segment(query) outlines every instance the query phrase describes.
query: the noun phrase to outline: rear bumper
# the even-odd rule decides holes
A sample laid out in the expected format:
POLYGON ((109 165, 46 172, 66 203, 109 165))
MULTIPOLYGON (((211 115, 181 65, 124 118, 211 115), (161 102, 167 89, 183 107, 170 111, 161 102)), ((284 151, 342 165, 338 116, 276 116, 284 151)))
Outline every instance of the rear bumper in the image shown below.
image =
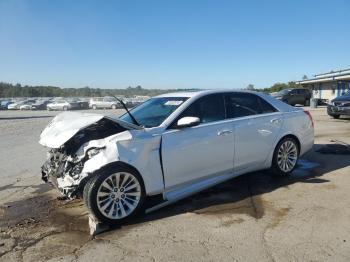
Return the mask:
POLYGON ((301 156, 308 152, 313 148, 314 142, 314 130, 310 130, 309 132, 304 134, 304 136, 299 138, 300 140, 301 147, 300 150, 300 156, 301 156))
POLYGON ((330 105, 327 105, 327 114, 331 116, 338 115, 350 115, 350 107, 342 107, 330 105))

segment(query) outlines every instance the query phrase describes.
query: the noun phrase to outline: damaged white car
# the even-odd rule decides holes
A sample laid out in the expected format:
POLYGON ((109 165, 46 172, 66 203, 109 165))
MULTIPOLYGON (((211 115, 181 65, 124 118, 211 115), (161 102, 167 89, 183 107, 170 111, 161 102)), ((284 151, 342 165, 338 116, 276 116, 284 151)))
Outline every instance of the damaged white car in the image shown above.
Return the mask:
POLYGON ((312 148, 314 139, 313 121, 310 114, 302 109, 290 106, 267 95, 260 93, 238 91, 218 90, 168 94, 152 98, 120 117, 86 113, 62 113, 56 116, 41 134, 40 144, 49 148, 47 160, 42 168, 42 180, 55 183, 62 194, 68 198, 83 197, 90 212, 99 220, 106 223, 123 222, 143 210, 148 196, 161 195, 163 201, 147 208, 148 212, 154 210, 229 179, 248 172, 264 169, 271 169, 273 173, 283 175, 291 174, 296 165, 299 157, 312 148))

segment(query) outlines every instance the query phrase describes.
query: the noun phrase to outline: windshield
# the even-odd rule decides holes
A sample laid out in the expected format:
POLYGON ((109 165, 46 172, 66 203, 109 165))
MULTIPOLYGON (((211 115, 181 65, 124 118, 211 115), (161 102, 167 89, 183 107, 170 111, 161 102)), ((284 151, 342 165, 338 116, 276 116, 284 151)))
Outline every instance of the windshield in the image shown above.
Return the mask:
POLYGON ((291 89, 285 89, 280 91, 276 94, 283 96, 284 95, 285 95, 291 91, 291 89))
MULTIPOLYGON (((154 127, 158 126, 173 112, 185 101, 189 98, 185 97, 159 97, 157 98, 152 98, 148 100, 140 105, 130 110, 130 112, 134 117, 139 124, 145 127, 154 127)), ((131 123, 135 124, 129 114, 127 112, 119 118, 122 120, 131 123)))

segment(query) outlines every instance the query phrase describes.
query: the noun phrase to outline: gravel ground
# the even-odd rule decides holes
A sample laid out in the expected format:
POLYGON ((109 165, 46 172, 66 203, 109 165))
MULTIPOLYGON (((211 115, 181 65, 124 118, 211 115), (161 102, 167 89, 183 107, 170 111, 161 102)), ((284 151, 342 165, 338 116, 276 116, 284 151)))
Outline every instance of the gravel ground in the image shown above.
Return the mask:
MULTIPOLYGON (((40 179, 40 167, 45 158, 46 150, 37 143, 41 131, 57 112, 36 111, 38 112, 0 111, 0 261, 201 261, 350 261, 350 255, 350 156, 343 145, 350 142, 350 118, 330 119, 325 112, 325 108, 311 109, 315 122, 315 145, 313 151, 304 156, 299 165, 291 177, 278 179, 271 176, 267 171, 248 174, 235 179, 138 219, 120 228, 116 228, 92 238, 88 235, 88 226, 87 211, 81 201, 77 200, 66 202, 57 200, 57 192, 48 185, 42 183, 40 179)), ((108 110, 109 113, 121 114, 120 110, 108 110)))

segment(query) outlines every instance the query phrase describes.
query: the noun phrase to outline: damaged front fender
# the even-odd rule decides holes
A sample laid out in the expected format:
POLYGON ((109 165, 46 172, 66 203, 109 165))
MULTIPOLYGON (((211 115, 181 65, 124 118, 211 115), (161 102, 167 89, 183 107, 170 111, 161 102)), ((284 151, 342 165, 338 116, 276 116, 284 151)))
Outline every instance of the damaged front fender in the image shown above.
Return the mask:
POLYGON ((164 185, 159 148, 160 146, 160 135, 153 136, 146 133, 138 134, 138 132, 132 130, 119 135, 121 136, 112 137, 104 150, 92 158, 85 162, 82 172, 82 176, 85 177, 92 174, 96 171, 111 163, 119 163, 117 162, 125 163, 135 168, 141 175, 144 181, 146 191, 148 195, 152 195, 160 193, 164 191, 164 185))
POLYGON ((73 121, 74 116, 78 118, 77 113, 62 113, 53 119, 49 126, 42 132, 41 136, 40 143, 51 148, 48 154, 47 160, 42 167, 42 177, 44 181, 51 181, 56 185, 62 194, 70 198, 74 197, 78 194, 88 177, 93 175, 98 170, 109 164, 120 162, 126 163, 132 166, 139 171, 144 180, 145 189, 148 194, 156 194, 162 192, 164 187, 162 170, 161 172, 159 149, 160 145, 160 135, 151 134, 139 127, 133 129, 133 125, 117 119, 117 120, 102 116, 98 117, 94 114, 83 114, 85 120, 73 121))

